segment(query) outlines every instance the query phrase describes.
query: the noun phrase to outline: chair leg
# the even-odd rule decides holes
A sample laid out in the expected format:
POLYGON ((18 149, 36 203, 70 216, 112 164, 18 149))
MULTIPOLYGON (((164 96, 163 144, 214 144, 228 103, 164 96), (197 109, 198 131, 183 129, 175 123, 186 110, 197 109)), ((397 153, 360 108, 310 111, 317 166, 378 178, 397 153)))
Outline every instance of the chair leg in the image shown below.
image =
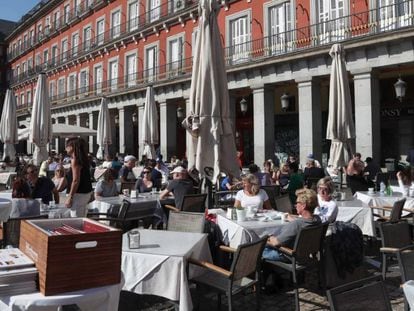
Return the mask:
POLYGON ((382 270, 382 275, 384 282, 386 278, 387 266, 387 256, 384 252, 382 255, 382 266, 381 264, 382 270))
POLYGON ((217 309, 220 310, 221 310, 221 294, 219 293, 217 293, 217 309))
POLYGON ((294 285, 295 295, 295 310, 298 311, 300 310, 299 295, 298 285, 297 280, 296 270, 294 269, 293 268, 292 277, 294 285))
POLYGON ((228 294, 227 292, 228 300, 228 311, 232 311, 232 294, 230 291, 228 294))
POLYGON ((255 285, 256 303, 256 310, 260 310, 261 308, 260 298, 261 290, 261 282, 259 282, 255 285))

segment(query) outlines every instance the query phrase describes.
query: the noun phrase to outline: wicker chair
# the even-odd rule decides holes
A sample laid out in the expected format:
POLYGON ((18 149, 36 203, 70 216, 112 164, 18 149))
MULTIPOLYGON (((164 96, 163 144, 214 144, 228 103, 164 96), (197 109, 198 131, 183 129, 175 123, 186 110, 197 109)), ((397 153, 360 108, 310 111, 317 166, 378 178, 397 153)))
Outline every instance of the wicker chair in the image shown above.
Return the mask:
POLYGON ((255 291, 256 295, 257 309, 260 309, 260 286, 261 256, 267 240, 267 236, 260 240, 255 242, 241 245, 236 250, 229 247, 222 246, 221 249, 228 252, 234 253, 233 261, 230 270, 224 269, 211 263, 189 258, 189 263, 205 268, 206 272, 189 280, 197 285, 197 290, 199 290, 201 285, 213 290, 218 294, 218 311, 221 307, 221 294, 227 295, 228 303, 228 310, 232 311, 232 304, 233 296, 243 291, 248 288, 257 285, 255 291), (254 279, 251 275, 255 275, 254 279))
POLYGON ((327 291, 328 300, 329 302, 331 311, 346 311, 357 310, 388 311, 392 310, 389 297, 380 275, 370 277, 346 284, 327 291))
POLYGON ((280 187, 277 185, 273 185, 269 186, 261 186, 261 190, 262 189, 267 193, 272 209, 276 210, 277 208, 276 199, 280 194, 280 187))
POLYGON ((311 266, 319 266, 318 255, 322 254, 323 239, 327 229, 327 225, 319 225, 302 228, 296 238, 293 249, 286 247, 280 247, 277 249, 289 259, 289 262, 264 260, 266 267, 272 270, 278 271, 281 269, 292 273, 292 277, 295 289, 295 302, 296 310, 300 310, 299 301, 299 295, 297 277, 297 272, 306 270, 311 266))
POLYGON ((175 212, 171 211, 169 215, 167 230, 170 231, 191 232, 196 233, 204 233, 205 217, 203 213, 178 212, 175 212))
POLYGON ((381 241, 381 246, 380 251, 382 254, 382 264, 381 262, 383 280, 385 280, 386 276, 387 268, 387 263, 388 257, 393 256, 395 257, 401 249, 407 246, 412 245, 412 239, 410 226, 405 220, 400 222, 394 223, 388 222, 380 223, 379 226, 381 241))
POLYGON ((284 196, 280 196, 275 199, 276 206, 276 210, 282 212, 288 213, 292 213, 292 204, 290 200, 289 195, 282 195, 284 196))
POLYGON ((20 233, 20 225, 22 220, 44 219, 48 218, 48 214, 44 215, 29 216, 14 218, 9 218, 6 223, 5 221, 2 225, 2 246, 3 248, 9 245, 13 246, 14 247, 19 247, 20 233))
POLYGON ((189 194, 184 196, 181 210, 178 208, 174 206, 170 205, 165 205, 165 207, 173 211, 178 212, 182 211, 187 212, 193 212, 204 213, 204 212, 206 208, 205 204, 207 196, 208 195, 204 193, 202 194, 189 194))

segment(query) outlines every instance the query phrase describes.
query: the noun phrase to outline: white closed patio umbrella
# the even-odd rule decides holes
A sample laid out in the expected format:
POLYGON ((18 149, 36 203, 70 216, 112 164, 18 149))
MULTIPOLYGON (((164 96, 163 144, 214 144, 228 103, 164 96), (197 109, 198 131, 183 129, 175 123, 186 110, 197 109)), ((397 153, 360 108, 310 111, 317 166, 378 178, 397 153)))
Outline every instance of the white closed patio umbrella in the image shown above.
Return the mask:
POLYGON ((147 156, 148 159, 156 159, 155 145, 159 143, 158 139, 159 135, 158 122, 158 114, 155 102, 153 87, 149 85, 146 90, 146 99, 144 108, 142 124, 141 131, 141 143, 143 147, 143 150, 142 154, 147 156))
POLYGON ((17 121, 16 112, 16 100, 14 94, 9 88, 6 92, 0 123, 0 140, 4 143, 3 156, 3 161, 7 156, 10 160, 14 160, 15 154, 15 144, 18 143, 17 121))
POLYGON ((240 174, 236 159, 236 149, 230 112, 229 99, 227 84, 227 77, 219 29, 217 22, 217 15, 220 8, 218 2, 213 0, 200 0, 199 5, 200 19, 195 47, 190 94, 190 115, 182 122, 192 136, 192 143, 187 148, 189 167, 195 166, 200 173, 202 177, 206 177, 205 168, 210 167, 214 169, 212 181, 215 182, 220 172, 230 173, 236 176, 240 174))
POLYGON ((48 153, 46 147, 51 140, 52 136, 51 110, 47 86, 46 83, 46 75, 42 72, 38 78, 34 97, 31 117, 29 129, 30 129, 29 137, 29 141, 36 145, 33 156, 33 162, 35 165, 39 165, 48 158, 48 153))
POLYGON ((344 48, 341 44, 334 44, 329 53, 332 58, 329 99, 329 109, 326 138, 331 140, 330 157, 327 164, 335 168, 341 168, 347 164, 353 152, 352 141, 355 137, 355 131, 354 122, 352 116, 352 105, 348 77, 346 69, 344 48))
POLYGON ((98 117, 97 132, 97 143, 99 146, 96 157, 101 160, 104 159, 104 156, 109 154, 108 148, 110 144, 112 144, 111 122, 110 115, 107 102, 107 100, 104 96, 101 100, 101 104, 98 117))

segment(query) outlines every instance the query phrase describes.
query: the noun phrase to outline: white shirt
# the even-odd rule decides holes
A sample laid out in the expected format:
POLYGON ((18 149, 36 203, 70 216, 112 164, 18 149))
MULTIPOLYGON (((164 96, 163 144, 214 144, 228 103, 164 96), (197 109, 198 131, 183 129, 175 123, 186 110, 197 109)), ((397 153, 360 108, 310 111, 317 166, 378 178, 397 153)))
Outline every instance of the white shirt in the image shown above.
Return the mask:
POLYGON ((241 205, 241 207, 245 208, 250 206, 254 206, 255 208, 262 209, 263 205, 263 202, 269 200, 267 193, 264 190, 260 189, 257 195, 251 196, 250 196, 244 193, 244 189, 237 192, 235 200, 240 201, 241 205))
POLYGON ((338 208, 336 202, 332 200, 328 201, 324 201, 318 193, 318 202, 319 206, 315 209, 314 214, 319 216, 320 217, 322 222, 327 222, 331 223, 335 221, 338 213, 338 208))

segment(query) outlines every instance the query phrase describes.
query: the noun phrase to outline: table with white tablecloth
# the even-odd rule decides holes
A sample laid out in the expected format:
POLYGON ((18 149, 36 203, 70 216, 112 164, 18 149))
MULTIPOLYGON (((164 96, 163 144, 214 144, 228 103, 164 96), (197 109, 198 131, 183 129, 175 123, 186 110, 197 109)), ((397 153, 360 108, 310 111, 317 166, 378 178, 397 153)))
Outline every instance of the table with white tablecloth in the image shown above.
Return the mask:
POLYGON ((0 310, 9 311, 53 311, 60 310, 60 306, 76 304, 82 311, 113 311, 118 310, 119 298, 122 284, 111 285, 65 293, 49 296, 45 296, 39 292, 26 294, 0 297, 0 310))
POLYGON ((356 224, 361 230, 364 235, 371 236, 375 236, 375 228, 373 216, 372 212, 369 206, 365 203, 359 200, 355 199, 354 200, 338 201, 336 202, 338 207, 338 214, 336 220, 339 221, 348 222, 356 224))
POLYGON ((17 176, 17 173, 13 172, 1 172, 0 175, 0 184, 4 184, 6 187, 6 188, 10 189, 12 186, 13 179, 17 176))
POLYGON ((410 308, 410 310, 414 310, 414 280, 410 280, 406 282, 405 282, 402 287, 403 287, 404 294, 406 298, 410 308))
MULTIPOLYGON (((404 198, 401 192, 394 192, 389 196, 384 193, 378 192, 370 193, 366 191, 359 191, 354 194, 354 197, 360 200, 365 203, 370 207, 381 206, 392 206, 395 202, 404 198)), ((410 197, 405 197, 406 201, 404 205, 404 209, 414 211, 414 198, 410 197)), ((405 211, 405 212, 406 215, 409 212, 405 211)))
MULTIPOLYGON (((140 248, 136 249, 130 249, 128 245, 128 238, 126 233, 123 237, 122 264, 122 269, 125 279, 124 290, 141 294, 148 294, 161 296, 174 301, 179 301, 179 310, 182 311, 192 310, 192 303, 187 278, 186 266, 187 258, 191 257, 197 259, 211 262, 211 255, 206 234, 168 231, 158 230, 148 230, 140 229, 140 248)), ((200 271, 195 267, 190 267, 189 274, 189 278, 194 276, 200 271)))

